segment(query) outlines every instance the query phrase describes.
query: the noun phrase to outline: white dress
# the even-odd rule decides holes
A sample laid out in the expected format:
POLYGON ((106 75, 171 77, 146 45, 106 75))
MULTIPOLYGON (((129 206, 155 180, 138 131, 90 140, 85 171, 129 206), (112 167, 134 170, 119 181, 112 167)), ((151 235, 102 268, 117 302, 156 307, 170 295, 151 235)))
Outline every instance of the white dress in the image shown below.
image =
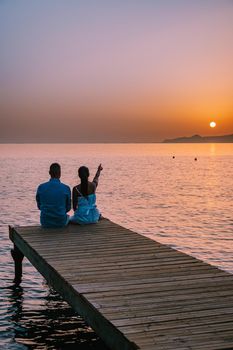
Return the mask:
POLYGON ((78 204, 73 216, 70 217, 70 223, 86 224, 98 223, 100 217, 100 213, 96 205, 96 194, 94 193, 87 196, 86 197, 82 195, 78 197, 78 204))

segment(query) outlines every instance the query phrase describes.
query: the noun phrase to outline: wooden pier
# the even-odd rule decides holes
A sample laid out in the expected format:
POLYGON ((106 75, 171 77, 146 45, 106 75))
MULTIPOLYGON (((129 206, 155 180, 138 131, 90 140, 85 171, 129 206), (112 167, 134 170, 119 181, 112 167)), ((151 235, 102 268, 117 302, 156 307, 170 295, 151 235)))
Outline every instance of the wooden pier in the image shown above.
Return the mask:
POLYGON ((190 349, 207 350, 233 349, 233 276, 210 265, 122 227, 107 220, 103 220, 95 225, 81 226, 71 225, 64 229, 52 229, 46 230, 40 227, 10 227, 10 238, 18 248, 30 261, 49 283, 86 321, 106 343, 110 349, 119 350, 141 349, 146 350, 186 350, 190 349))

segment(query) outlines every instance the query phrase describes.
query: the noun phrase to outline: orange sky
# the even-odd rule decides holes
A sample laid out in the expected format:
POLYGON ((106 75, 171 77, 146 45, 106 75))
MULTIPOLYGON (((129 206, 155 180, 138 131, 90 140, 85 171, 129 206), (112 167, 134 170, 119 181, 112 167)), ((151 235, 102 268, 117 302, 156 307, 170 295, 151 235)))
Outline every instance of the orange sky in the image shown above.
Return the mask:
POLYGON ((46 142, 50 141, 59 142, 139 142, 160 141, 167 138, 197 134, 206 135, 217 135, 233 133, 233 2, 228 0, 199 0, 188 2, 183 0, 149 1, 99 1, 98 5, 88 1, 51 1, 29 2, 24 0, 19 2, 0 2, 0 9, 0 58, 0 116, 1 120, 0 137, 1 142, 46 142), (208 123, 213 120, 218 124, 214 130, 210 128, 208 123))

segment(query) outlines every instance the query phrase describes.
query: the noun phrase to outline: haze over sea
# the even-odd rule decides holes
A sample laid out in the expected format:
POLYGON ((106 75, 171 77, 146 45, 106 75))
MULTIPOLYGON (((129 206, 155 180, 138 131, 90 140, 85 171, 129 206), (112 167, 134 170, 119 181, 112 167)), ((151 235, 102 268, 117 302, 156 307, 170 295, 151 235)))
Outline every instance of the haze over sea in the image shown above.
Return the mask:
POLYGON ((88 165, 92 178, 100 162, 104 167, 97 192, 97 204, 104 216, 128 228, 187 253, 229 272, 233 274, 233 218, 232 214, 233 200, 233 144, 18 144, 0 144, 1 171, 0 176, 1 185, 0 250, 0 345, 1 349, 77 349, 106 349, 103 343, 98 338, 55 292, 51 290, 43 279, 25 258, 23 267, 24 273, 22 285, 17 288, 12 284, 13 276, 13 264, 10 254, 11 243, 8 238, 8 225, 31 225, 39 224, 39 213, 35 201, 35 192, 39 183, 47 181, 49 165, 53 162, 59 162, 62 167, 62 181, 71 187, 77 184, 77 170, 80 165, 88 165))

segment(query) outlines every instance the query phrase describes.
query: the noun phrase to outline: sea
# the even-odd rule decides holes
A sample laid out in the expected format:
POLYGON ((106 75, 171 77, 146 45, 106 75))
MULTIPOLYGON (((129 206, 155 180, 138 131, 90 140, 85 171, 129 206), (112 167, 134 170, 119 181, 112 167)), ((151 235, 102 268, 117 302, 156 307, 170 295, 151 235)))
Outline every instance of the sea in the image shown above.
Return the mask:
POLYGON ((0 260, 0 349, 24 350, 33 349, 52 349, 107 350, 107 348, 95 333, 46 282, 26 258, 23 264, 23 280, 20 286, 14 286, 13 281, 14 267, 10 252, 12 244, 8 237, 8 225, 32 225, 39 224, 39 213, 35 200, 35 195, 38 184, 48 181, 48 172, 50 164, 54 162, 60 163, 62 170, 61 181, 72 187, 78 183, 78 168, 82 165, 88 165, 92 179, 100 162, 103 167, 97 191, 97 205, 104 217, 157 241, 179 250, 233 274, 233 144, 158 144, 0 144, 0 151, 0 260))

